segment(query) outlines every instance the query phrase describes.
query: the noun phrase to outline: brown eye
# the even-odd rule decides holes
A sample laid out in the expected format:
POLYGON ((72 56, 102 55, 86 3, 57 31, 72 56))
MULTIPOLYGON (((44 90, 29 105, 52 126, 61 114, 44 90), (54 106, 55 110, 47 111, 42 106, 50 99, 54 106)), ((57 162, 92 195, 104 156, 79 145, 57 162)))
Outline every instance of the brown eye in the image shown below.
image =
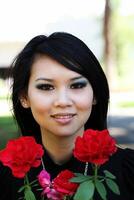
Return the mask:
POLYGON ((76 82, 78 83, 74 83, 69 87, 72 89, 80 89, 86 87, 87 83, 88 82, 76 82))
POLYGON ((54 88, 54 86, 50 84, 38 84, 36 87, 37 89, 49 91, 49 90, 53 90, 54 88))

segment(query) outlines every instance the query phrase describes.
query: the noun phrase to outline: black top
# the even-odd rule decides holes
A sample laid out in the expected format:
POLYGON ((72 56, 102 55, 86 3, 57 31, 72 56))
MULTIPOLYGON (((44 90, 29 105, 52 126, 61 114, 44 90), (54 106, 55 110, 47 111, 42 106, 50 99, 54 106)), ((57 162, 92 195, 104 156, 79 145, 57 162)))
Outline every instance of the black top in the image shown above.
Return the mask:
MULTIPOLYGON (((119 148, 117 152, 110 158, 110 160, 100 167, 99 171, 100 175, 104 169, 108 170, 116 176, 116 183, 118 184, 120 191, 121 195, 117 195, 112 192, 107 188, 108 193, 107 198, 107 200, 134 200, 134 150, 128 149, 121 149, 119 148)), ((11 171, 8 167, 4 167, 0 162, 0 200, 16 200, 23 196, 17 192, 19 188, 23 185, 23 179, 18 179, 13 177, 11 173, 11 171)), ((85 163, 80 162, 73 157, 66 163, 62 165, 58 165, 54 163, 46 152, 45 151, 44 158, 44 163, 47 171, 51 174, 52 178, 53 178, 61 171, 65 169, 68 169, 74 172, 79 172, 84 173, 85 165, 85 163)), ((29 174, 29 177, 30 181, 35 180, 42 168, 42 166, 41 166, 37 168, 32 168, 29 174)), ((35 191, 37 200, 40 200, 40 192, 35 191)), ((88 175, 92 173, 91 165, 89 165, 88 171, 88 175)), ((101 200, 101 198, 96 193, 96 198, 95 196, 94 200, 101 200)))

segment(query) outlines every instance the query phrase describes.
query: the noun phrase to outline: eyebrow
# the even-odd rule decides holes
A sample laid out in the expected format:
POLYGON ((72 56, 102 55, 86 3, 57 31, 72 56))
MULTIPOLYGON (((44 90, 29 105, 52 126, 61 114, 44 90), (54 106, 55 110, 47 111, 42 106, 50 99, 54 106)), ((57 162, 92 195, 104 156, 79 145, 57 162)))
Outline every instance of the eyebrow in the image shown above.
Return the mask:
MULTIPOLYGON (((36 82, 42 80, 40 81, 44 80, 43 81, 53 82, 53 79, 46 78, 42 77, 38 78, 35 80, 36 82)), ((78 76, 78 77, 71 78, 70 80, 72 81, 77 80, 85 77, 81 76, 78 76)))

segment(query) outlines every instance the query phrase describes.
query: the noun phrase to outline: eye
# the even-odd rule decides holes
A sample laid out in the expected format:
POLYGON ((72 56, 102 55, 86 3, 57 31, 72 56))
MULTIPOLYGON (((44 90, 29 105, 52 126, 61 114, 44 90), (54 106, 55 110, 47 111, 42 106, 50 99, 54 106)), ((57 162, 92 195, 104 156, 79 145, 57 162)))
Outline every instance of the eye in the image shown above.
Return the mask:
POLYGON ((70 88, 73 89, 79 89, 83 88, 87 86, 87 82, 79 82, 71 84, 70 88))
POLYGON ((36 88, 42 90, 46 90, 47 91, 55 89, 54 88, 54 86, 50 84, 40 84, 36 85, 36 88))

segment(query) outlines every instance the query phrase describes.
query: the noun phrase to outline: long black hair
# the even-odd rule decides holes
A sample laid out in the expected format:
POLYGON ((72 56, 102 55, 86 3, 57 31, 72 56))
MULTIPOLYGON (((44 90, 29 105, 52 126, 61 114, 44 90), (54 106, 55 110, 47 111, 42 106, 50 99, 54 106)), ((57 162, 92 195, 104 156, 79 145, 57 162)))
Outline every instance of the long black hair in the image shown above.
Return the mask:
POLYGON ((13 81, 12 90, 12 94, 13 110, 15 117, 23 135, 33 135, 38 140, 40 136, 40 127, 34 119, 32 114, 30 108, 27 109, 23 108, 20 102, 20 95, 23 91, 23 93, 27 94, 28 85, 31 71, 31 68, 34 61, 36 55, 40 54, 43 55, 47 55, 53 58, 63 65, 67 68, 71 70, 81 74, 88 79, 92 87, 95 98, 97 103, 93 106, 91 114, 88 120, 85 125, 85 129, 89 128, 101 130, 107 128, 107 114, 109 98, 109 89, 106 77, 97 59, 90 49, 86 45, 85 43, 76 37, 68 33, 62 32, 56 32, 48 36, 41 35, 34 37, 24 48, 18 55, 13 62, 11 68, 13 81))

